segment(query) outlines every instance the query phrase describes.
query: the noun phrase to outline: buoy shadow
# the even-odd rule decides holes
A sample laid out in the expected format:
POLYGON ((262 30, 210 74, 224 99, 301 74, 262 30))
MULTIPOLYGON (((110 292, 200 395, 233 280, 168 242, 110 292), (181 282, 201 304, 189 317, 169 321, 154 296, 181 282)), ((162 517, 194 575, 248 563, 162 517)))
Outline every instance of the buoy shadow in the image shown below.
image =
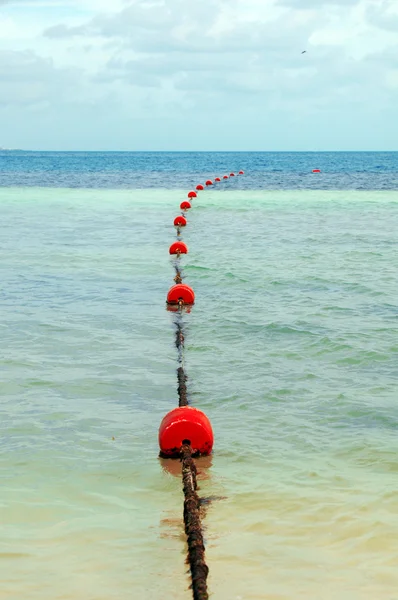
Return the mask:
MULTIPOLYGON (((182 462, 178 459, 165 458, 159 457, 159 461, 164 472, 165 472, 175 477, 181 477, 182 469, 182 462)), ((213 463, 212 464, 213 456, 209 455, 195 458, 195 462, 198 471, 197 476, 198 480, 202 480, 209 479, 211 475, 206 471, 211 468, 213 463)))

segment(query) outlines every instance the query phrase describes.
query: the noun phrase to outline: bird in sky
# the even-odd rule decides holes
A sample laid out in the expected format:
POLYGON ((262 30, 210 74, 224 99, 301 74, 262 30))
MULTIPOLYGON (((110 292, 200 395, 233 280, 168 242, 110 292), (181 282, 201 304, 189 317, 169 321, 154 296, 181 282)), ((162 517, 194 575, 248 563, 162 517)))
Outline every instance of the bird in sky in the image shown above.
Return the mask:
POLYGON ((305 50, 300 53, 303 54, 307 52, 306 50, 305 50))

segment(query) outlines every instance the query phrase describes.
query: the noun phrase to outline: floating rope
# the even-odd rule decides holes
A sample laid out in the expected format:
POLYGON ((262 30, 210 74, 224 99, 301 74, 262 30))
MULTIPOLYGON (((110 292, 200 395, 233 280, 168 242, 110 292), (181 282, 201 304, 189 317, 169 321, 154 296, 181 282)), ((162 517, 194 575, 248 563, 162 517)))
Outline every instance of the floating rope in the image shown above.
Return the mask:
POLYGON ((181 258, 181 253, 177 251, 177 259, 174 263, 174 267, 176 272, 176 276, 174 277, 174 281, 178 284, 182 283, 183 273, 180 265, 179 262, 180 256, 181 258))
POLYGON ((187 536, 188 552, 188 558, 191 572, 193 596, 194 600, 208 600, 207 581, 209 570, 205 562, 205 550, 200 517, 200 501, 196 492, 197 488, 197 481, 196 477, 197 471, 195 463, 192 457, 192 449, 188 440, 184 440, 181 449, 182 472, 184 499, 184 514, 185 532, 187 536))
POLYGON ((178 361, 180 365, 177 370, 178 389, 177 387, 179 401, 179 407, 183 407, 189 405, 187 394, 187 387, 186 383, 188 379, 184 369, 183 363, 184 363, 183 359, 184 339, 182 315, 182 308, 180 308, 176 316, 175 324, 176 326, 176 345, 178 352, 178 361))
MULTIPOLYGON (((197 493, 197 470, 189 440, 184 440, 180 452, 182 464, 182 477, 184 497, 184 516, 185 532, 187 536, 188 554, 192 584, 191 585, 194 600, 208 600, 207 581, 209 569, 205 561, 205 549, 200 516, 200 500, 197 493)), ((177 369, 179 407, 185 407, 189 405, 187 393, 187 377, 184 367, 184 344, 185 338, 184 334, 183 307, 181 303, 175 316, 176 336, 176 346, 178 353, 178 361, 180 365, 177 369)), ((177 285, 183 282, 183 273, 178 260, 174 264, 176 275, 174 279, 177 285)), ((176 237, 180 236, 179 229, 176 237)))
POLYGON ((184 367, 179 367, 177 371, 178 383, 179 406, 179 407, 188 406, 189 404, 187 396, 187 387, 186 385, 187 377, 183 368, 184 367))
MULTIPOLYGON (((169 291, 167 298, 168 306, 175 306, 175 338, 175 343, 178 353, 178 363, 177 374, 179 406, 164 417, 159 430, 160 456, 168 458, 180 457, 182 464, 182 477, 184 497, 184 521, 187 538, 188 552, 187 562, 189 563, 192 582, 191 587, 194 600, 208 600, 207 580, 209 569, 205 561, 205 548, 201 522, 201 501, 197 493, 197 470, 193 457, 211 453, 213 442, 213 434, 210 422, 205 414, 198 410, 189 406, 187 386, 187 377, 184 366, 184 344, 185 340, 183 314, 185 305, 194 304, 195 294, 189 286, 183 284, 183 274, 180 263, 181 255, 188 253, 188 248, 181 238, 181 227, 188 225, 185 216, 177 216, 174 221, 177 232, 177 241, 170 246, 169 253, 177 256, 174 265, 176 274, 174 278, 175 285, 169 291), (185 439, 181 439, 181 423, 183 423, 183 430, 185 439)), ((180 209, 191 209, 191 202, 182 202, 180 209)), ((192 200, 197 197, 197 193, 192 191, 188 193, 188 198, 192 200)), ((229 176, 224 174, 223 180, 236 176, 233 172, 229 176)), ((213 180, 207 180, 205 186, 213 186, 213 180)), ((205 188, 200 184, 195 187, 199 191, 205 188)), ((214 182, 220 182, 221 178, 217 177, 214 182)))

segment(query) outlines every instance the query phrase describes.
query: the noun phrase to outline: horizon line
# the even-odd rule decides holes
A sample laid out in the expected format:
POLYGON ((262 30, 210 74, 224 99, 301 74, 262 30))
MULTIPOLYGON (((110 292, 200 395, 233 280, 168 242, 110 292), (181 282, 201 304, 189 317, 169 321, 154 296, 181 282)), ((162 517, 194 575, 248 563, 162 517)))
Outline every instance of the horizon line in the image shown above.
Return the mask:
POLYGON ((230 153, 274 153, 312 153, 316 154, 327 153, 398 153, 398 150, 103 150, 83 150, 41 149, 7 148, 0 148, 0 152, 35 152, 84 153, 203 153, 212 154, 221 153, 225 154, 230 153))

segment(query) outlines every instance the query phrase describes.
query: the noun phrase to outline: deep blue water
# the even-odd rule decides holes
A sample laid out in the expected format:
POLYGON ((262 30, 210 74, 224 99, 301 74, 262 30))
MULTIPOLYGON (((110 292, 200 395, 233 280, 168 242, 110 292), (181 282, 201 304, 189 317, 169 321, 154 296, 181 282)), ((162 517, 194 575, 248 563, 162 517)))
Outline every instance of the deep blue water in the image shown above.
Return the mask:
MULTIPOLYGON (((134 188, 164 188, 173 189, 192 186, 203 179, 242 169, 251 176, 233 182, 233 189, 282 189, 287 190, 302 189, 337 190, 398 190, 398 152, 324 152, 320 153, 306 152, 169 152, 43 152, 1 151, 0 156, 0 185, 5 187, 16 186, 119 189, 134 188), (311 173, 314 168, 322 169, 320 174, 311 173)), ((228 191, 229 183, 222 188, 228 191)))

